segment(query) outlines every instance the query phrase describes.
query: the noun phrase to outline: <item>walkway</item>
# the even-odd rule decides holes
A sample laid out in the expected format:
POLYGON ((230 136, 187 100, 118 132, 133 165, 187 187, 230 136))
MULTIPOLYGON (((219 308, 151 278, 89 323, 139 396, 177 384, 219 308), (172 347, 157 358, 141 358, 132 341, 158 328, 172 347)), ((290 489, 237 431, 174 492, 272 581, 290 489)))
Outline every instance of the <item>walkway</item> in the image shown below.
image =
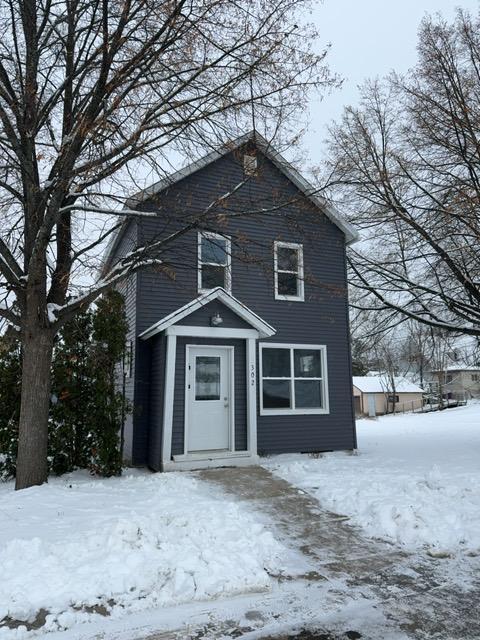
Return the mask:
POLYGON ((201 477, 206 481, 221 485, 224 490, 249 503, 276 524, 274 534, 288 544, 297 547, 314 561, 317 573, 309 576, 309 580, 324 579, 333 583, 344 580, 347 585, 366 589, 380 600, 387 616, 397 628, 412 638, 440 638, 444 640, 480 639, 480 558, 470 558, 466 561, 437 558, 431 558, 425 555, 409 555, 386 543, 366 539, 343 518, 320 509, 317 501, 261 467, 238 469, 218 469, 202 472, 201 477), (462 576, 469 574, 476 586, 467 590, 462 586, 462 576))
POLYGON ((199 477, 241 500, 261 514, 274 535, 306 560, 300 570, 275 576, 277 587, 270 593, 206 603, 201 624, 196 615, 181 629, 149 636, 147 640, 207 640, 244 637, 248 639, 261 637, 270 640, 356 640, 406 640, 412 638, 423 640, 480 640, 480 558, 453 559, 449 558, 432 558, 424 554, 408 554, 384 542, 365 538, 342 517, 322 510, 316 500, 261 467, 239 469, 215 469, 198 472, 199 477), (288 628, 293 618, 298 631, 292 633, 288 628), (278 634, 284 623, 286 631, 278 634))

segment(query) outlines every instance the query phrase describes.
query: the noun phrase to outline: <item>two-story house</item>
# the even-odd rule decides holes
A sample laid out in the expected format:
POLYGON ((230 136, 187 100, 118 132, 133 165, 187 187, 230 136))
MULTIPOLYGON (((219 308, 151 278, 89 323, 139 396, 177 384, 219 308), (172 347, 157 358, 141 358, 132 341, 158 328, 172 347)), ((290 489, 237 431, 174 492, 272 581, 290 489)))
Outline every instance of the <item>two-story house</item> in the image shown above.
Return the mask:
POLYGON ((183 469, 256 463, 259 454, 355 449, 356 441, 352 394, 345 247, 357 237, 348 223, 314 194, 315 190, 258 134, 247 134, 132 197, 126 206, 153 215, 128 218, 109 246, 104 263, 105 271, 135 247, 169 238, 160 255, 163 264, 138 271, 121 287, 126 299, 132 360, 126 391, 134 410, 125 428, 125 454, 128 462, 161 470, 183 469))
POLYGON ((452 398, 464 400, 480 397, 480 368, 460 363, 448 365, 442 370, 435 370, 431 372, 432 381, 430 383, 433 392, 439 393, 441 391, 448 398, 452 398))

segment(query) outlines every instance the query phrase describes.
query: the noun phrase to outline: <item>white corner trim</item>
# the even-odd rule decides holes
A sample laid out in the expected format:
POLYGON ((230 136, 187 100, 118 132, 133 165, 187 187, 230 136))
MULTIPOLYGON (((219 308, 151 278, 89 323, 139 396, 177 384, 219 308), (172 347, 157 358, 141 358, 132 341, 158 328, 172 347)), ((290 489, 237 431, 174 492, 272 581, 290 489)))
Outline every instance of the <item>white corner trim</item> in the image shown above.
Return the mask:
POLYGON ((329 400, 327 349, 326 345, 305 344, 275 343, 265 342, 267 343, 259 343, 259 382, 260 416, 305 415, 325 415, 330 413, 329 400), (264 348, 282 348, 290 350, 291 356, 291 374, 289 378, 283 378, 295 382, 294 370, 293 353, 293 349, 312 349, 319 350, 321 354, 322 372, 322 378, 304 378, 304 380, 314 379, 322 381, 322 387, 324 398, 324 406, 320 408, 309 408, 271 409, 263 407, 263 364, 262 352, 264 348))
POLYGON ((305 298, 304 275, 304 268, 303 245, 299 243, 286 242, 280 241, 274 241, 274 290, 275 300, 294 301, 304 302, 305 298), (297 250, 298 260, 298 271, 288 273, 296 274, 297 276, 298 295, 283 295, 278 292, 278 248, 288 248, 297 250))
POLYGON ((247 394, 247 446, 249 451, 256 456, 257 452, 257 386, 256 363, 256 338, 248 338, 246 348, 246 363, 247 369, 246 374, 247 394))
POLYGON ((175 373, 176 361, 176 349, 177 339, 175 335, 167 336, 166 358, 164 386, 164 403, 163 420, 162 443, 162 466, 171 459, 172 432, 173 420, 174 394, 175 373))
POLYGON ((144 340, 148 339, 161 332, 210 302, 218 299, 252 327, 258 331, 260 337, 270 337, 277 333, 275 329, 240 301, 222 288, 217 286, 217 288, 203 294, 165 317, 141 333, 139 337, 144 340))

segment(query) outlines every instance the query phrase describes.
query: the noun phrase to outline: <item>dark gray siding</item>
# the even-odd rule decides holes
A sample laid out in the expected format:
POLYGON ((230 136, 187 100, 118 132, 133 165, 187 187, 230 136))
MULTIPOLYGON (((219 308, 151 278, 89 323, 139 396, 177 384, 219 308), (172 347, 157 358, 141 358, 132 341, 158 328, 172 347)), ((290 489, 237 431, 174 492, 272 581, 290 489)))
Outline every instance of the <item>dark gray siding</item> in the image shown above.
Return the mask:
POLYGON ((246 349, 245 340, 234 340, 220 339, 216 340, 183 337, 177 339, 174 403, 172 434, 172 455, 184 454, 184 415, 185 393, 185 367, 186 345, 217 345, 234 346, 234 363, 235 415, 235 449, 240 452, 247 449, 246 400, 246 349))
POLYGON ((160 470, 160 466, 162 451, 162 433, 163 413, 165 370, 166 346, 166 338, 162 335, 158 335, 150 340, 151 352, 150 384, 149 393, 149 403, 148 455, 148 465, 153 469, 160 470))
MULTIPOLYGON (((136 306, 137 302, 136 296, 137 290, 137 275, 135 274, 116 286, 117 290, 123 295, 125 302, 125 310, 128 323, 127 344, 131 341, 133 344, 133 360, 131 370, 131 376, 127 377, 125 393, 129 403, 133 408, 134 402, 136 335, 136 322, 137 310, 136 306)), ((137 230, 135 221, 131 221, 126 228, 124 233, 119 241, 112 258, 114 264, 118 258, 126 254, 135 248, 136 244, 136 240, 137 230)), ((133 457, 134 423, 134 417, 133 413, 129 413, 126 419, 124 435, 124 459, 131 464, 133 457)))
POLYGON ((241 318, 237 314, 227 307, 220 300, 214 300, 214 301, 205 305, 201 308, 179 321, 178 324, 192 326, 203 326, 208 327, 210 324, 210 318, 217 313, 222 317, 223 321, 221 326, 224 328, 233 328, 252 329, 251 325, 246 322, 241 318))
MULTIPOLYGON (((232 237, 232 294, 274 327, 278 332, 271 340, 284 343, 327 345, 330 407, 330 415, 258 416, 258 444, 260 452, 316 451, 354 448, 355 444, 350 356, 348 336, 348 312, 345 267, 345 240, 343 232, 298 192, 292 183, 268 160, 261 158, 259 174, 237 192, 219 218, 217 230, 232 237), (274 300, 273 275, 273 240, 301 242, 304 247, 305 281, 305 303, 274 300), (239 211, 249 212, 249 216, 237 216, 239 211)), ((193 215, 201 214, 211 202, 243 181, 241 158, 230 154, 186 178, 142 206, 146 210, 158 211, 160 217, 144 219, 139 223, 138 240, 143 242, 178 229, 193 215)), ((138 274, 136 336, 165 316, 197 297, 197 231, 183 235, 162 257, 169 268, 164 271, 149 269, 138 274)), ((150 363, 148 342, 136 357, 135 434, 133 458, 138 463, 147 461, 149 418, 147 408, 152 406, 149 394, 150 363)), ((180 428, 183 418, 183 398, 178 384, 175 399, 176 424, 174 450, 177 454, 184 447, 180 428)), ((208 324, 210 310, 200 310, 183 323, 208 324)), ((239 321, 225 315, 226 327, 239 321)), ((208 228, 214 230, 215 224, 209 219, 208 228)))

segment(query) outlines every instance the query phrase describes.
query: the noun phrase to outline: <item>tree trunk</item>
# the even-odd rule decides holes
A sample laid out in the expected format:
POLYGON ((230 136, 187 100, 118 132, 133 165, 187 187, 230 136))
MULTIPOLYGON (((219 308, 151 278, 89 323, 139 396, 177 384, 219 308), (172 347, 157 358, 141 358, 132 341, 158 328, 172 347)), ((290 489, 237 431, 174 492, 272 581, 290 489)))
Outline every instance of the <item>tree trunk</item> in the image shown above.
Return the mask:
POLYGON ((46 483, 48 475, 47 462, 48 427, 51 381, 51 365, 53 345, 53 335, 51 331, 38 326, 27 328, 23 341, 21 406, 20 411, 18 448, 16 471, 16 490, 46 483))

